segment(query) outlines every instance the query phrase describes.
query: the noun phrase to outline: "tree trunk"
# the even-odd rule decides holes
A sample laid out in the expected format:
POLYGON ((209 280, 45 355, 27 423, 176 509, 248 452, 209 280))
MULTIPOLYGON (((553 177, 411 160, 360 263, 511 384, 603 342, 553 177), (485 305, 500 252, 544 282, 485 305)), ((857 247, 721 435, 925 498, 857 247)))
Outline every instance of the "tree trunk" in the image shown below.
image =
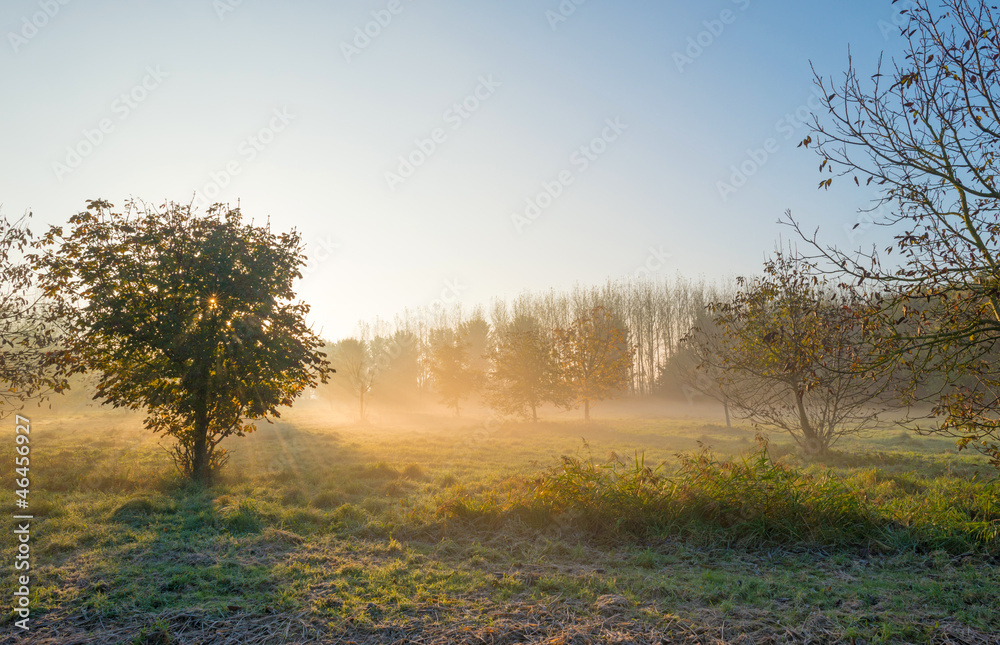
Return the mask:
POLYGON ((537 423, 538 419, 537 414, 536 404, 532 403, 531 405, 532 415, 532 419, 534 423, 537 423))
POLYGON ((590 403, 589 399, 585 399, 584 401, 585 405, 585 421, 590 421, 590 403))
POLYGON ((796 402, 799 418, 800 428, 803 439, 801 443, 803 449, 807 455, 814 456, 823 453, 825 448, 821 443, 810 423, 804 407, 804 391, 796 390, 796 402))
POLYGON ((364 394, 365 392, 361 390, 359 398, 359 422, 363 424, 365 420, 364 394))
MULTIPOLYGON (((208 436, 210 423, 209 412, 209 403, 212 368, 215 362, 215 353, 214 349, 206 354, 197 365, 196 396, 194 404, 194 434, 192 446, 191 478, 205 486, 210 485, 212 476, 208 442, 208 436)), ((213 317, 209 323, 212 330, 210 348, 216 348, 216 322, 213 317)))
POLYGON ((195 419, 192 452, 191 479, 207 486, 210 482, 210 469, 207 438, 209 425, 207 397, 207 382, 201 387, 195 407, 195 419))
POLYGON ((723 400, 723 404, 725 413, 726 425, 727 428, 731 428, 730 412, 729 410, 728 401, 723 400))

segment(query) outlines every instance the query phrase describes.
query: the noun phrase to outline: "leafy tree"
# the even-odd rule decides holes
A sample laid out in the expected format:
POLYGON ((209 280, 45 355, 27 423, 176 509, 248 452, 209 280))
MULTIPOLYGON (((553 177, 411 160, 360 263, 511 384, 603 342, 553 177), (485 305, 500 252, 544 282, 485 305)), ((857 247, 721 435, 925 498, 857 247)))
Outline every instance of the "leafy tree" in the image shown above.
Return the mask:
POLYGON ((387 372, 386 383, 394 397, 412 400, 419 394, 420 367, 420 342, 416 335, 407 330, 397 330, 388 338, 387 365, 387 372))
POLYGON ((634 349, 627 341, 627 332, 604 307, 599 306, 591 309, 587 314, 576 319, 569 327, 556 330, 556 343, 561 369, 574 401, 584 405, 585 420, 590 421, 590 402, 610 398, 629 385, 634 349))
POLYGON ((35 287, 34 272, 24 255, 31 251, 35 240, 27 226, 28 215, 12 223, 6 217, 0 218, 0 419, 21 408, 29 401, 42 401, 52 392, 61 392, 67 388, 66 378, 59 375, 58 366, 54 360, 58 353, 61 336, 60 322, 53 314, 53 304, 35 287))
POLYGON ((501 334, 489 355, 491 365, 488 382, 486 399, 491 407, 504 414, 517 414, 537 422, 537 408, 547 401, 562 407, 569 407, 569 391, 562 377, 557 353, 552 337, 537 329, 523 331, 512 330, 501 334))
POLYGON ((480 375, 485 374, 489 366, 488 355, 490 347, 490 328, 480 311, 475 311, 471 318, 458 325, 457 330, 460 339, 466 344, 468 351, 470 368, 480 375))
POLYGON ((854 312, 860 301, 851 291, 836 289, 810 275, 810 267, 779 253, 765 264, 765 275, 751 279, 738 279, 739 288, 731 301, 711 304, 715 329, 696 329, 686 338, 701 360, 701 367, 714 376, 722 393, 737 415, 760 425, 776 427, 788 433, 807 455, 823 454, 841 437, 871 428, 878 420, 879 404, 875 400, 886 387, 885 380, 866 379, 851 370, 865 351, 860 325, 854 312))
POLYGON ((482 373, 473 367, 469 349, 469 343, 453 330, 445 328, 434 330, 431 335, 430 343, 429 370, 436 389, 444 403, 455 410, 456 416, 460 415, 460 403, 480 388, 482 373))
POLYGON ((297 232, 275 235, 269 228, 244 223, 240 211, 216 204, 197 217, 189 205, 167 204, 160 210, 130 201, 122 213, 105 200, 88 201, 87 210, 71 217, 69 233, 55 226, 44 237, 44 253, 34 256, 47 293, 60 296, 62 313, 70 318, 67 355, 75 359, 68 371, 96 371, 99 375, 95 397, 115 406, 146 410, 146 428, 175 438, 174 459, 181 472, 205 484, 227 458, 219 443, 231 435, 242 436, 255 428, 245 421, 279 416, 278 406, 288 405, 306 388, 326 380, 330 369, 319 349, 322 341, 304 324, 308 305, 293 302, 292 285, 305 261, 297 232))
POLYGON ((358 397, 359 407, 359 419, 363 424, 367 417, 368 400, 366 398, 370 392, 380 370, 379 362, 373 352, 376 347, 376 343, 349 337, 337 343, 332 349, 332 359, 338 366, 338 374, 342 376, 351 392, 358 397))
POLYGON ((721 351, 720 331, 707 308, 685 337, 681 338, 678 349, 661 370, 660 383, 665 386, 672 384, 680 389, 691 404, 695 396, 701 394, 717 401, 723 406, 727 428, 731 427, 731 417, 727 393, 720 385, 722 375, 716 361, 711 360, 721 351))
POLYGON ((405 402, 413 402, 419 394, 420 362, 420 340, 411 332, 401 329, 384 336, 376 336, 373 340, 373 355, 378 357, 379 375, 373 389, 381 401, 398 403, 405 402))
POLYGON ((817 77, 828 115, 802 144, 816 144, 823 168, 833 174, 819 185, 828 187, 836 177, 847 177, 859 185, 877 190, 867 221, 859 217, 859 224, 882 224, 895 233, 895 242, 884 251, 855 252, 822 245, 815 237, 802 236, 848 280, 871 285, 868 322, 875 335, 873 359, 862 367, 872 373, 899 369, 909 375, 902 393, 903 402, 932 401, 936 432, 956 437, 960 447, 976 446, 1000 469, 1000 366, 991 353, 1000 338, 1000 189, 996 183, 1000 148, 1000 90, 995 72, 1000 55, 1000 33, 993 5, 965 0, 942 0, 935 9, 928 0, 910 2, 907 23, 901 30, 906 46, 904 59, 887 68, 881 64, 869 82, 850 62, 842 83, 817 77), (894 263, 887 257, 895 250, 901 255, 894 263), (932 380, 941 384, 936 388, 926 387, 932 380))

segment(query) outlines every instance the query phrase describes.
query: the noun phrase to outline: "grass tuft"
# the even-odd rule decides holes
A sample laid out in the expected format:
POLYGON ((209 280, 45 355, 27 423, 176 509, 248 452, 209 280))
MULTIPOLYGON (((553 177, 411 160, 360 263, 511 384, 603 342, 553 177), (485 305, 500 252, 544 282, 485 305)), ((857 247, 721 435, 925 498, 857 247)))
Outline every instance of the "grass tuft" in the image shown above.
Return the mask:
POLYGON ((415 480, 423 479, 425 475, 424 469, 419 464, 411 463, 406 465, 402 472, 402 476, 406 479, 415 480))
POLYGON ((244 534, 260 532, 264 526, 264 518, 258 507, 257 503, 252 500, 244 499, 237 506, 224 516, 224 524, 231 534, 244 534))
POLYGON ((162 620, 158 620, 152 624, 143 628, 134 636, 130 642, 131 645, 174 645, 178 642, 172 633, 168 624, 162 620))
POLYGON ((341 491, 326 490, 318 493, 309 500, 309 506, 320 509, 334 509, 340 506, 346 501, 345 496, 341 491))

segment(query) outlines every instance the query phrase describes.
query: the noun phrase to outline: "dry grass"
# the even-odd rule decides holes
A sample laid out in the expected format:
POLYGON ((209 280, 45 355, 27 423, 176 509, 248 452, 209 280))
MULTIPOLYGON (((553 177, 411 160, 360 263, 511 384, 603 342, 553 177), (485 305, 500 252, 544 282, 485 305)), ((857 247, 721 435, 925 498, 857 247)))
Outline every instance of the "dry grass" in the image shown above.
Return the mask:
MULTIPOLYGON (((856 644, 860 641, 839 635, 821 613, 814 614, 798 627, 786 627, 765 615, 728 617, 705 611, 697 622, 673 616, 663 617, 656 626, 618 612, 619 603, 603 598, 591 606, 574 606, 563 603, 512 608, 496 607, 486 625, 481 615, 452 617, 446 624, 416 620, 405 623, 376 624, 365 628, 333 628, 307 613, 272 615, 234 614, 221 619, 201 612, 172 611, 153 616, 138 616, 126 621, 104 621, 79 615, 49 614, 38 623, 31 637, 1 641, 53 645, 88 645, 94 643, 128 643, 138 645, 253 645, 322 643, 332 645, 508 645, 527 643, 550 645, 772 645, 811 643, 831 645, 856 644)), ((961 625, 946 622, 925 627, 926 642, 935 645, 996 645, 998 638, 961 625)))
MULTIPOLYGON (((284 643, 1000 643, 999 580, 994 554, 906 550, 896 553, 761 542, 736 545, 654 532, 596 541, 566 522, 536 528, 513 516, 482 530, 437 513, 448 500, 479 498, 513 478, 534 478, 580 448, 583 436, 595 455, 646 450, 647 461, 676 463, 673 455, 708 443, 723 457, 753 449, 753 433, 743 428, 728 429, 701 419, 615 419, 589 425, 568 421, 530 425, 493 425, 466 419, 382 427, 329 426, 322 409, 304 409, 233 444, 234 458, 216 487, 204 492, 179 480, 166 455, 133 415, 99 414, 34 413, 32 510, 37 514, 32 632, 26 637, 12 634, 9 614, 0 641, 27 643, 284 643)), ((772 457, 817 478, 832 470, 849 485, 864 487, 878 504, 904 504, 938 489, 975 491, 976 458, 949 453, 947 444, 919 438, 904 441, 895 433, 846 446, 825 464, 801 463, 780 439, 771 444, 772 457)), ((0 578, 0 595, 11 597, 11 577, 0 578)), ((0 558, 10 562, 12 545, 5 540, 0 558)), ((0 459, 9 459, 9 446, 0 446, 0 459)))

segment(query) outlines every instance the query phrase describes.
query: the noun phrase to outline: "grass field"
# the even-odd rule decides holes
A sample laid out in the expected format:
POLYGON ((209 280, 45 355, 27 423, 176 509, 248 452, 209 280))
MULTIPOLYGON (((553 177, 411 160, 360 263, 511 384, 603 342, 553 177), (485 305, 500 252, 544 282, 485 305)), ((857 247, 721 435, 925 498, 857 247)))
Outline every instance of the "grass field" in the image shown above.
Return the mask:
MULTIPOLYGON (((383 426, 334 425, 320 406, 296 410, 230 445, 234 455, 215 487, 205 491, 182 482, 165 452, 136 416, 99 410, 78 413, 31 409, 32 629, 23 634, 12 625, 14 541, 4 538, 2 556, 8 572, 0 581, 5 607, 3 642, 70 643, 463 643, 884 643, 1000 643, 1000 496, 985 461, 946 442, 892 430, 843 444, 821 463, 804 463, 780 435, 762 453, 752 430, 698 418, 613 418, 586 424, 566 419, 533 426, 441 418, 383 426), (620 456, 616 469, 607 467, 610 453, 620 456)), ((12 439, 1 446, 4 463, 13 463, 12 439)), ((3 490, 15 489, 10 469, 4 468, 3 490)), ((7 515, 4 536, 14 529, 7 515)))

